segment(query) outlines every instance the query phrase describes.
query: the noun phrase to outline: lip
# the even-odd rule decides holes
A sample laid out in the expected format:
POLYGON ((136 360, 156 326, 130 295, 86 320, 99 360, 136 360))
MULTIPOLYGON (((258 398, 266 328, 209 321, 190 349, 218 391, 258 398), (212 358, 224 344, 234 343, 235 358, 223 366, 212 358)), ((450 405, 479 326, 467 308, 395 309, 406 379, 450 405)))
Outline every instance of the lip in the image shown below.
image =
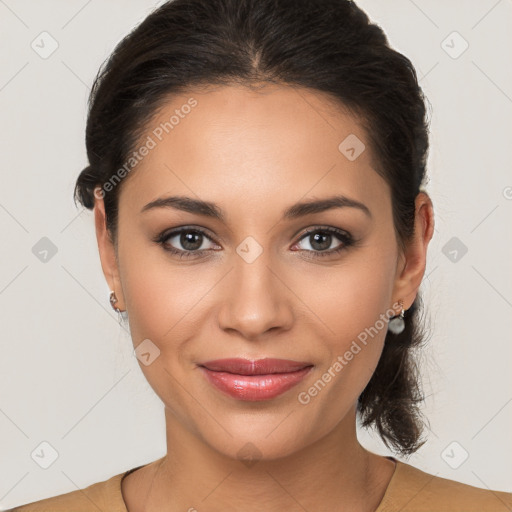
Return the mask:
POLYGON ((304 379, 314 365, 310 363, 281 359, 267 358, 256 360, 250 360, 238 358, 207 361, 198 365, 202 372, 210 383, 225 394, 238 399, 249 401, 269 400, 280 395, 294 386, 304 379))

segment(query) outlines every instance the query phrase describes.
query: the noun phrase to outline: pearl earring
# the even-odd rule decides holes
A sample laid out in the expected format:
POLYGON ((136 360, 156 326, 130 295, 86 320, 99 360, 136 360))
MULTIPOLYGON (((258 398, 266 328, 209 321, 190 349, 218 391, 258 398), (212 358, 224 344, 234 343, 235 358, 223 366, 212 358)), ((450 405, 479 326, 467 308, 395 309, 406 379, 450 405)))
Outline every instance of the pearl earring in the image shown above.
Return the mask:
POLYGON ((401 307, 401 311, 399 315, 395 316, 389 320, 388 325, 388 330, 395 334, 400 334, 405 329, 405 325, 404 316, 405 311, 403 307, 403 299, 398 302, 401 307))

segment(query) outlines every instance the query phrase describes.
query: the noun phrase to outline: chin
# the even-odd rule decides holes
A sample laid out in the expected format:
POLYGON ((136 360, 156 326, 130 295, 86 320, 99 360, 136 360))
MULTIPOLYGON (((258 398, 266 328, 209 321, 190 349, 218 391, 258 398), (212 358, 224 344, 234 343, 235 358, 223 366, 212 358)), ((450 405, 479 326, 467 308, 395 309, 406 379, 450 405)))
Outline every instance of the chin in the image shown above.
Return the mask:
POLYGON ((211 447, 225 457, 242 462, 248 467, 251 467, 258 462, 279 460, 301 450, 305 446, 297 436, 290 437, 286 436, 276 436, 273 439, 264 437, 268 434, 268 430, 259 437, 246 435, 238 435, 228 440, 212 440, 211 447))
POLYGON ((218 421, 226 430, 219 428, 204 428, 204 424, 198 429, 202 439, 216 451, 226 457, 243 461, 250 461, 265 460, 270 461, 286 457, 301 450, 316 440, 314 435, 307 436, 307 425, 293 413, 287 418, 289 411, 280 411, 273 414, 258 412, 223 415, 219 414, 218 421))

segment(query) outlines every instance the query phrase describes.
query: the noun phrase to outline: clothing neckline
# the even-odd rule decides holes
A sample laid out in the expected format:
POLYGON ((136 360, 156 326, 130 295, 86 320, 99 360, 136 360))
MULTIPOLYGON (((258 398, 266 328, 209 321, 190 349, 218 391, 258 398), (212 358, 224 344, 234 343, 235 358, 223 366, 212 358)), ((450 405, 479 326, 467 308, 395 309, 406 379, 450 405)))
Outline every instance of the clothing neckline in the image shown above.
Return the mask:
MULTIPOLYGON (((125 477, 139 469, 150 465, 156 463, 163 458, 129 469, 125 473, 120 473, 116 478, 114 477, 112 482, 115 487, 113 489, 115 496, 115 506, 114 510, 121 512, 128 512, 128 509, 122 493, 122 483, 125 477)), ((404 465, 404 463, 397 459, 391 456, 385 456, 385 458, 394 462, 395 466, 393 473, 382 498, 374 512, 384 512, 384 507, 389 498, 389 496, 395 486, 395 482, 399 473, 404 465)))

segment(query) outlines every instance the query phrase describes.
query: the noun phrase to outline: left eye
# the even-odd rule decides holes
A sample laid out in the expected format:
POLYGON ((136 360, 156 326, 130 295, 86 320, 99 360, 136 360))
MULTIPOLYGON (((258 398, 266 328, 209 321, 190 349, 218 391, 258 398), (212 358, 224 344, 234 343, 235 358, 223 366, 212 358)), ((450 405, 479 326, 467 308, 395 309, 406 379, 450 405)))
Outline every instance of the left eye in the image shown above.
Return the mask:
POLYGON ((308 251, 332 253, 340 250, 340 249, 349 245, 351 240, 350 236, 336 229, 328 228, 321 228, 323 229, 316 228, 305 233, 305 234, 296 245, 300 245, 303 241, 307 242, 306 247, 301 248, 308 251), (330 247, 337 237, 339 244, 335 247, 330 247))

